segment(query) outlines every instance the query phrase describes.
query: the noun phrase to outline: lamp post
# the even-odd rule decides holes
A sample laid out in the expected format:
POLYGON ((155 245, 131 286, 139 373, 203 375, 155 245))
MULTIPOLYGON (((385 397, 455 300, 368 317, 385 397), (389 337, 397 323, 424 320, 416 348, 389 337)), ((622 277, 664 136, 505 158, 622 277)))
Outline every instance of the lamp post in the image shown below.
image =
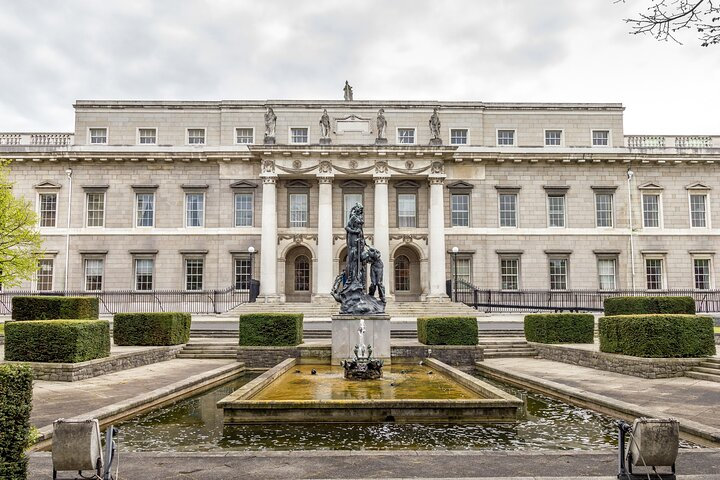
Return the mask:
POLYGON ((457 296, 457 256, 459 249, 456 245, 451 249, 453 260, 453 287, 454 301, 456 302, 458 301, 457 296))
POLYGON ((254 256, 256 252, 255 248, 252 245, 247 248, 250 258, 250 266, 249 270, 250 272, 248 282, 248 288, 249 300, 251 301, 255 300, 252 297, 253 294, 252 289, 253 285, 252 282, 254 262, 254 256))

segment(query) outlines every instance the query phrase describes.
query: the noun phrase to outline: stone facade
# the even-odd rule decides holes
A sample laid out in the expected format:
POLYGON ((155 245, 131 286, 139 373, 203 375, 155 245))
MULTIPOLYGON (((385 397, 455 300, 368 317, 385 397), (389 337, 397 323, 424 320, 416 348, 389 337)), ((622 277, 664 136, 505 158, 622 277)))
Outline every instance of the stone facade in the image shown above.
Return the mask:
POLYGON ((70 134, 0 134, 0 157, 12 159, 13 190, 44 211, 47 226, 40 226, 51 268, 43 282, 27 282, 23 287, 80 290, 99 287, 87 277, 100 275, 103 290, 245 288, 248 275, 259 279, 262 301, 310 301, 326 298, 345 256, 344 228, 346 204, 359 200, 365 205, 365 234, 384 255, 386 292, 399 300, 445 299, 445 280, 452 276, 451 248, 458 247, 459 277, 486 289, 713 288, 718 268, 714 261, 720 222, 720 198, 717 194, 720 137, 624 136, 621 104, 356 101, 222 101, 214 102, 78 101, 75 105, 75 131, 70 134), (275 144, 264 144, 264 111, 270 105, 277 116, 275 144), (441 145, 431 145, 428 120, 436 107, 441 121, 441 145), (381 107, 385 111, 387 144, 376 145, 376 114, 381 107), (320 144, 320 117, 324 108, 331 118, 330 143, 320 144), (138 269, 150 269, 143 287, 138 269), (151 207, 138 207, 142 194, 151 207), (551 282, 550 263, 557 270, 551 282))

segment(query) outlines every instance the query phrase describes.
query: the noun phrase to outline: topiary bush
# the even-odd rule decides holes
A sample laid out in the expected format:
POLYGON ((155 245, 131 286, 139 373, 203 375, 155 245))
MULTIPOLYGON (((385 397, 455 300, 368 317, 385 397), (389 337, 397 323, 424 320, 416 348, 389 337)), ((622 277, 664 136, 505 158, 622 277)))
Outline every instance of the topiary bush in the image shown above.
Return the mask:
POLYGON ((0 480, 23 480, 27 478, 27 464, 28 460, 24 452, 30 440, 30 414, 32 406, 32 369, 26 365, 0 364, 0 480))
POLYGON ((98 319, 99 307, 99 302, 97 297, 71 297, 49 296, 20 296, 12 298, 12 320, 38 320, 61 319, 98 319))
POLYGON ((5 350, 5 361, 65 363, 75 363, 100 358, 108 357, 110 353, 110 345, 109 322, 98 320, 40 320, 42 321, 10 322, 6 323, 5 350))
POLYGON ((691 315, 654 314, 652 315, 630 315, 601 317, 599 321, 600 349, 603 352, 643 357, 665 358, 670 357, 698 357, 711 356, 715 354, 713 319, 711 317, 691 315))
POLYGON ((114 315, 113 326, 113 337, 115 345, 156 346, 177 345, 187 343, 190 337, 191 315, 187 313, 173 312, 165 312, 163 313, 118 313, 114 315))
POLYGON ((605 316, 626 315, 657 314, 687 314, 692 315, 696 314, 694 298, 687 296, 641 296, 637 297, 609 297, 604 300, 604 312, 605 316))
POLYGON ((417 323, 418 341, 423 344, 430 345, 478 345, 478 334, 477 319, 474 317, 454 316, 456 317, 421 317, 417 318, 417 323))
POLYGON ((257 313, 255 314, 241 314, 239 320, 239 346, 294 346, 303 343, 303 314, 273 313, 257 313))
POLYGON ((594 343, 594 316, 590 314, 562 313, 551 314, 532 314, 524 316, 524 330, 527 341, 534 342, 551 344, 558 343, 594 343))

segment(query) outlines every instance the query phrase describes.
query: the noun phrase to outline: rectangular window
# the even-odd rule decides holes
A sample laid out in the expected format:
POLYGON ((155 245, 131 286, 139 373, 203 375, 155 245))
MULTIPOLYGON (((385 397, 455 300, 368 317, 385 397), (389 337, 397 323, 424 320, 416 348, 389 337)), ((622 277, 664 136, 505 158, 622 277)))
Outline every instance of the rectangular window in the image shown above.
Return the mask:
POLYGON ((351 210, 355 204, 362 204, 363 196, 361 193, 346 193, 343 195, 344 209, 343 225, 347 224, 350 214, 351 210))
POLYGON ((154 221, 155 193, 136 193, 136 227, 154 227, 154 221))
POLYGON ((308 128, 304 127, 300 128, 294 127, 290 129, 290 143, 297 144, 307 144, 309 141, 308 128))
POLYGON ((101 291, 103 286, 104 260, 102 259, 85 259, 84 271, 85 281, 85 291, 101 291))
POLYGON ((236 193, 234 197, 235 221, 235 227, 249 227, 253 225, 253 193, 236 193))
POLYGON ((250 282, 252 274, 251 268, 252 266, 251 258, 235 258, 235 290, 242 291, 248 291, 250 288, 250 282))
POLYGON ((696 290, 709 290, 711 287, 711 278, 710 259, 693 259, 694 273, 694 285, 696 290))
POLYGON ((450 129, 450 143, 453 145, 464 145, 468 143, 468 129, 450 129))
POLYGON ((596 227, 613 227, 613 194, 607 193, 598 193, 595 195, 596 217, 596 227))
POLYGON ((186 203, 186 227, 202 227, 204 223, 204 193, 185 193, 186 203))
POLYGON ((254 132, 253 128, 236 128, 236 144, 254 144, 254 132))
POLYGON ((504 258, 500 260, 501 290, 519 290, 519 259, 513 258, 504 258))
POLYGON ((416 227, 416 194, 412 193, 402 193, 398 195, 398 227, 416 227))
POLYGON ((290 215, 289 227, 308 227, 308 214, 309 210, 308 205, 308 193, 295 193, 289 195, 290 209, 289 213, 290 215))
POLYGON ((643 214, 643 226, 647 228, 660 227, 660 196, 657 194, 642 194, 643 214))
POLYGON ((53 279, 54 263, 53 259, 40 259, 38 263, 38 270, 36 276, 36 291, 53 291, 53 279))
POLYGON ((707 227, 707 195, 703 194, 690 194, 690 207, 691 227, 696 228, 703 228, 707 227))
POLYGON ((661 290, 664 288, 663 271, 663 259, 646 259, 646 288, 649 290, 661 290))
POLYGON ((562 130, 545 130, 545 146, 561 146, 562 140, 562 130))
POLYGON ((552 290, 567 290, 568 286, 568 259, 549 259, 550 288, 552 290))
POLYGON ((188 129, 188 144, 194 145, 200 145, 205 144, 205 129, 188 129))
POLYGON ((90 128, 90 144, 107 144, 107 128, 90 128))
POLYGON ((500 227, 517 227, 518 223, 517 220, 517 194, 499 194, 499 219, 500 227))
POLYGON ((153 281, 154 259, 135 259, 135 289, 138 291, 149 291, 153 290, 153 281))
POLYGON ((467 257, 457 257, 457 270, 458 290, 462 289, 464 286, 462 282, 466 284, 471 284, 471 259, 467 257))
POLYGON ((87 220, 87 227, 104 227, 104 221, 105 192, 90 192, 86 194, 87 220))
POLYGON ((609 130, 592 130, 592 146, 609 146, 609 130))
POLYGON ((157 130, 153 128, 141 128, 138 133, 139 139, 139 144, 144 145, 153 145, 157 143, 157 130))
POLYGON ((415 144, 415 128, 398 128, 397 132, 398 134, 398 144, 415 144))
POLYGON ((616 259, 604 259, 602 258, 597 261, 599 290, 616 290, 616 259))
POLYGON ((39 195, 40 209, 39 208, 40 223, 40 227, 56 227, 57 207, 57 193, 44 193, 39 195))
POLYGON ((193 259, 189 258, 185 260, 185 289, 189 291, 199 291, 203 290, 204 259, 193 259))
POLYGON ((497 130, 497 146, 515 146, 515 130, 497 130))
POLYGON ((451 194, 451 218, 452 226, 469 226, 469 214, 470 194, 451 194))
POLYGON ((565 195, 548 195, 548 223, 549 227, 565 227, 565 195))

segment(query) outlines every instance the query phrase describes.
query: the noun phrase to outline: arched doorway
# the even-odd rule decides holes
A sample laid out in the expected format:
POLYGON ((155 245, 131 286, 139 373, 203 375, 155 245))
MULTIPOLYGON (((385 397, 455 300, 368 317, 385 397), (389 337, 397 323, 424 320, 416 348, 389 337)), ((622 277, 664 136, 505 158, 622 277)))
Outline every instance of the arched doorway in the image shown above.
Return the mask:
POLYGON ((402 246, 396 250, 393 260, 392 277, 391 283, 393 292, 397 301, 418 301, 421 293, 420 258, 414 249, 406 246, 402 246))
POLYGON ((294 248, 287 254, 285 264, 285 294, 287 302, 311 302, 312 292, 312 255, 309 249, 303 246, 299 246, 294 248))

